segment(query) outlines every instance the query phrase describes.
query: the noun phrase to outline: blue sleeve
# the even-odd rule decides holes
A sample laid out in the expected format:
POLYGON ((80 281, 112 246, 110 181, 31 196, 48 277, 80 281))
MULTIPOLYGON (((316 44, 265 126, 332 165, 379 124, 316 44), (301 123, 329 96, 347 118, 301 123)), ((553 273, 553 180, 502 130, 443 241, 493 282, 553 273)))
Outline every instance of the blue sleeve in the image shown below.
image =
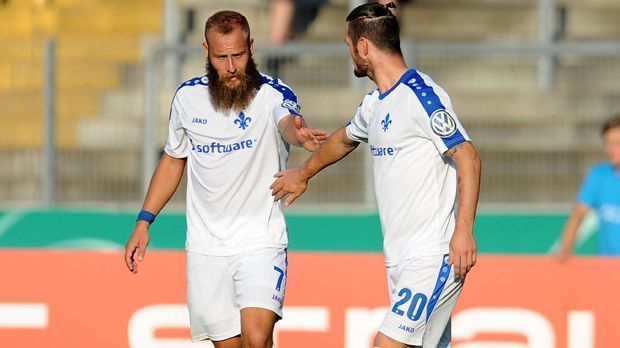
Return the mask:
POLYGON ((598 204, 598 193, 601 181, 601 172, 599 166, 593 166, 590 170, 583 182, 581 188, 577 197, 577 202, 581 203, 593 208, 596 208, 598 204))

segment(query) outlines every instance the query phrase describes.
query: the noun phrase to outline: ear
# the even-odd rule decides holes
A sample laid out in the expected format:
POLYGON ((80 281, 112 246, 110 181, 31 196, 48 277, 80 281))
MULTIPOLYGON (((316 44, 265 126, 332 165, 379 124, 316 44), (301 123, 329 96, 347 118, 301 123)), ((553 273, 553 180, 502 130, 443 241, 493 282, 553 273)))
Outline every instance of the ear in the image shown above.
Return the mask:
POLYGON ((253 48, 254 40, 255 39, 251 38, 249 40, 249 47, 250 53, 253 57, 254 50, 253 48))
POLYGON ((357 51, 360 56, 364 58, 368 56, 368 49, 369 43, 367 39, 363 37, 360 37, 356 44, 357 51))
POLYGON ((207 41, 206 43, 205 41, 202 45, 204 49, 206 59, 207 57, 208 59, 209 50, 207 41))

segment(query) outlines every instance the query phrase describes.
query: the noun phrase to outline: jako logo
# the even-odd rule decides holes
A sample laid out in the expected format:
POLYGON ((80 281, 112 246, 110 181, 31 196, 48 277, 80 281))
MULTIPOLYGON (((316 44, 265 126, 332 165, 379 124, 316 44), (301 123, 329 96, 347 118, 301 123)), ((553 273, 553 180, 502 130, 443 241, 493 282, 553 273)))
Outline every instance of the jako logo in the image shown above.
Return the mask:
POLYGON ((195 117, 192 119, 192 123, 203 124, 207 124, 207 119, 205 118, 201 118, 195 117))
POLYGON ((401 324, 399 325, 399 329, 400 329, 407 332, 412 333, 414 332, 414 328, 412 327, 401 324))

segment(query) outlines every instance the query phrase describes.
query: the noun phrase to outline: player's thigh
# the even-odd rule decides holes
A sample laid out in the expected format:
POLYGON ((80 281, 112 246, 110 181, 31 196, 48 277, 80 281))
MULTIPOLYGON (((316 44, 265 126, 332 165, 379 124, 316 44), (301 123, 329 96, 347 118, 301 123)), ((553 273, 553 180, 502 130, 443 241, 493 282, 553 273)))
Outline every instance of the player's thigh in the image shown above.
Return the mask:
POLYGON ((235 282, 238 302, 241 309, 248 308, 261 308, 269 310, 276 314, 279 319, 282 315, 282 307, 285 295, 287 275, 287 253, 285 248, 267 248, 251 252, 244 256, 238 271, 235 277, 235 282))
POLYGON ((232 257, 218 257, 187 252, 187 300, 190 317, 190 324, 192 336, 192 340, 197 341, 207 339, 214 341, 224 341, 234 337, 241 333, 239 308, 237 302, 231 266, 232 257))
POLYGON ((428 257, 404 261, 396 267, 388 268, 388 273, 390 280, 390 306, 379 331, 393 339, 411 346, 422 346, 426 331, 439 331, 439 338, 449 320, 449 316, 460 293, 461 284, 456 284, 452 267, 447 262, 447 256, 439 255, 435 257, 428 257), (440 314, 435 315, 434 311, 441 309, 440 314))

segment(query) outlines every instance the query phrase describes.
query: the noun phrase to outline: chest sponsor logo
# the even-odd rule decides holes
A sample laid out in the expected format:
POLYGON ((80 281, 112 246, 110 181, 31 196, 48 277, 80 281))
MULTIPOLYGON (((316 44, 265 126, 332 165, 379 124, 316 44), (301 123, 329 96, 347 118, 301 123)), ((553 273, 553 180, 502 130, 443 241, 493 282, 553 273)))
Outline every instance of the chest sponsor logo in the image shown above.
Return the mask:
POLYGON ((389 112, 383 120, 381 120, 381 127, 385 133, 386 131, 387 133, 387 129, 388 131, 390 125, 392 124, 392 120, 390 119, 390 115, 389 112))
POLYGON ((218 142, 212 142, 209 144, 199 144, 190 139, 190 142, 192 146, 192 150, 198 153, 211 154, 222 154, 245 150, 252 149, 257 142, 257 139, 249 139, 229 144, 225 144, 218 142))
POLYGON ((195 124, 207 124, 207 119, 205 118, 195 117, 192 119, 192 123, 195 124))
POLYGON ((434 133, 435 133, 441 137, 450 137, 456 132, 457 128, 456 122, 452 116, 447 111, 443 109, 439 109, 432 113, 430 120, 431 127, 434 133))
POLYGON ((239 129, 245 130, 249 125, 253 118, 246 116, 244 112, 241 112, 238 117, 234 120, 234 124, 238 126, 239 129))
POLYGON ((398 147, 390 147, 392 146, 384 147, 377 147, 373 145, 370 145, 370 149, 372 157, 380 157, 393 156, 401 149, 398 147))

